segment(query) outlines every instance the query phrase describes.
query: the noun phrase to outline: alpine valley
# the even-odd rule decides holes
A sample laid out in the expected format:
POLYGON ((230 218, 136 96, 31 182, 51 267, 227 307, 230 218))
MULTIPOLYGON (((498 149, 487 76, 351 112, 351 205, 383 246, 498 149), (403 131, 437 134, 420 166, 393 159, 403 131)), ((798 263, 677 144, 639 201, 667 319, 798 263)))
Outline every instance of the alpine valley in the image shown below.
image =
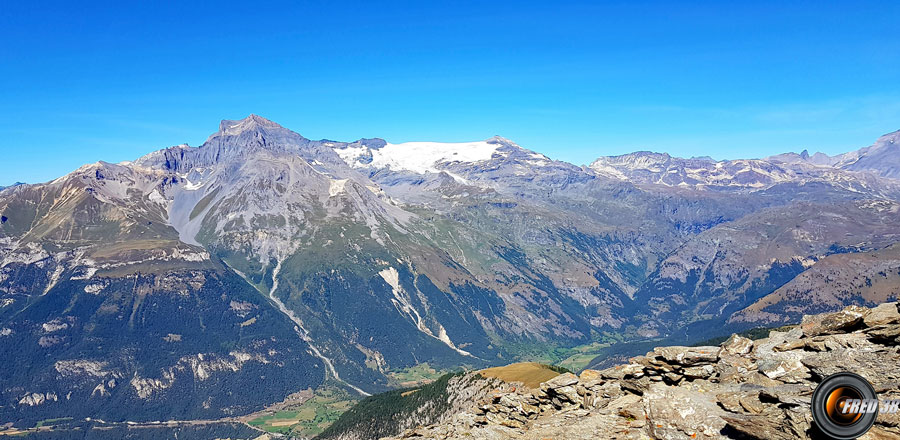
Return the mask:
POLYGON ((645 152, 599 158, 587 167, 554 160, 500 137, 469 143, 389 143, 379 138, 345 142, 311 140, 257 115, 224 121, 201 147, 174 146, 122 164, 95 162, 48 183, 16 185, 0 190, 0 418, 22 429, 53 418, 143 423, 176 420, 236 420, 305 390, 335 389, 357 397, 400 387, 409 372, 422 365, 439 372, 507 364, 522 360, 568 361, 570 369, 600 368, 657 345, 685 344, 760 327, 770 328, 799 322, 802 316, 898 300, 900 281, 900 131, 883 136, 870 147, 835 157, 792 153, 761 159, 719 161, 645 152))

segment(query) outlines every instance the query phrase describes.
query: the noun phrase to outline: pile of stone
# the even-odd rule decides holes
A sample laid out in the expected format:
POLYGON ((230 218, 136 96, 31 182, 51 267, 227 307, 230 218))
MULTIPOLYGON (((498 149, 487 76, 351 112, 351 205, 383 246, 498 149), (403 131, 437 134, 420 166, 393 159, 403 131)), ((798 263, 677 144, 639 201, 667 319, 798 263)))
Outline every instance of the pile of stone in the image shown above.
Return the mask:
MULTIPOLYGON (((824 377, 840 371, 853 371, 868 379, 883 399, 900 399, 900 314, 897 303, 887 303, 872 309, 852 306, 835 313, 804 317, 801 324, 788 331, 772 331, 768 338, 755 341, 735 335, 719 346, 683 347, 660 347, 623 365, 600 371, 586 370, 578 376, 570 373, 560 375, 533 390, 522 387, 508 387, 474 403, 473 408, 446 418, 444 423, 408 430, 400 438, 545 439, 618 438, 651 439, 737 438, 774 440, 816 437, 809 406, 813 390, 824 377)), ((900 438, 900 415, 881 414, 866 439, 900 438)))

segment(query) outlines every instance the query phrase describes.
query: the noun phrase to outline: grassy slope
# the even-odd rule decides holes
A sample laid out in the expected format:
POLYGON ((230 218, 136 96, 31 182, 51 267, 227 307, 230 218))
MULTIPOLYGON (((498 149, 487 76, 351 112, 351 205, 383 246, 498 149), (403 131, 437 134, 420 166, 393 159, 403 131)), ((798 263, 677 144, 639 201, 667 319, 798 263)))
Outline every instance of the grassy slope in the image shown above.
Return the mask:
POLYGON ((555 377, 561 373, 544 364, 529 362, 511 364, 506 366, 489 368, 480 371, 480 374, 486 377, 494 377, 509 382, 523 382, 527 387, 536 388, 542 383, 555 377))
POLYGON ((268 432, 305 437, 316 436, 329 426, 356 403, 355 399, 340 388, 326 387, 318 389, 313 397, 301 404, 287 407, 272 414, 259 417, 248 422, 252 426, 262 429, 268 432))

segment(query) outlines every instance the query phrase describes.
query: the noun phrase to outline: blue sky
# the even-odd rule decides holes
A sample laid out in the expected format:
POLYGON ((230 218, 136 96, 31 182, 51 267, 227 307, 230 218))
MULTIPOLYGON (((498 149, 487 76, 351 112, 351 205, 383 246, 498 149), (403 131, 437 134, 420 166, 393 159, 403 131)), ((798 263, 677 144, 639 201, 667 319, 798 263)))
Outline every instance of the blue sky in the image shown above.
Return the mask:
POLYGON ((331 2, 285 3, 220 1, 207 3, 107 2, 86 6, 70 2, 5 2, 0 13, 0 184, 47 181, 89 162, 129 160, 156 149, 185 142, 197 146, 217 129, 218 121, 257 113, 313 139, 351 140, 378 136, 393 142, 417 140, 460 141, 483 139, 498 134, 555 158, 583 164, 598 156, 648 149, 684 156, 757 157, 803 148, 835 154, 870 144, 880 135, 900 128, 900 34, 897 30, 898 2, 622 2, 331 2))

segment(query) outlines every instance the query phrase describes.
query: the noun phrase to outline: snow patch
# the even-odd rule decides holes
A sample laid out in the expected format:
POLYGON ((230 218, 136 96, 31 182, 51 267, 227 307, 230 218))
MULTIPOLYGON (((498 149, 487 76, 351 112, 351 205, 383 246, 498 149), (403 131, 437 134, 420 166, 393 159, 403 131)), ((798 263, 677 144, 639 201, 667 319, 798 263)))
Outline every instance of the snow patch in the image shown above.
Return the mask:
POLYGON ((105 287, 105 283, 93 283, 95 284, 90 284, 85 286, 84 288, 84 292, 89 294, 93 294, 95 295, 102 291, 105 287))
POLYGON ((344 192, 347 179, 340 179, 338 180, 333 180, 330 182, 329 193, 329 197, 333 197, 343 192, 344 192))
MULTIPOLYGON (((436 167, 439 163, 454 162, 476 162, 488 160, 495 154, 500 145, 483 141, 477 142, 457 143, 413 142, 394 144, 387 143, 383 148, 371 151, 372 157, 371 167, 378 168, 390 168, 394 170, 407 170, 422 174, 428 172, 437 173, 441 171, 436 167)), ((342 158, 355 153, 357 158, 361 153, 351 152, 342 152, 342 158)))
POLYGON ((195 183, 186 178, 185 179, 186 183, 184 187, 185 190, 192 191, 197 190, 202 188, 205 184, 204 182, 195 183))
POLYGON ((348 147, 339 149, 335 149, 335 151, 344 162, 351 166, 357 162, 358 158, 364 155, 368 149, 368 148, 364 146, 358 147, 348 147))

